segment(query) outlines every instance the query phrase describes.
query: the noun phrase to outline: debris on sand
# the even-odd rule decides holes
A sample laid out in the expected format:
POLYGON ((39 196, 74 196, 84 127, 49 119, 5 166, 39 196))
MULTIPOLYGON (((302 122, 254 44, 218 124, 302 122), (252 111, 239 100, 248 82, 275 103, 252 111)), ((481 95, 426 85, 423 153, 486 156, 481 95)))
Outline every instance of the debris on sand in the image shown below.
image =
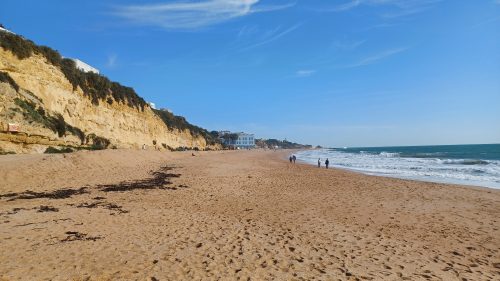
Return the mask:
MULTIPOLYGON (((106 192, 121 192, 130 191, 138 189, 149 190, 155 189, 168 190, 177 190, 177 187, 173 186, 167 186, 173 183, 169 180, 172 178, 177 178, 181 176, 180 174, 168 173, 174 167, 164 166, 157 171, 152 173, 153 177, 141 180, 121 182, 117 184, 96 185, 98 190, 106 192)), ((12 201, 22 199, 39 199, 43 198, 54 199, 66 199, 76 195, 86 194, 90 193, 88 185, 84 187, 76 188, 65 188, 47 192, 37 192, 29 190, 18 193, 12 193, 0 194, 0 199, 5 198, 9 201, 12 201)), ((105 197, 95 197, 94 199, 98 200, 105 199, 105 197)), ((184 184, 178 187, 187 188, 184 184)))
POLYGON ((20 193, 11 193, 0 195, 0 198, 10 198, 6 201, 12 201, 20 199, 38 199, 42 198, 55 199, 64 199, 69 198, 75 195, 78 195, 88 193, 87 188, 89 187, 82 187, 77 189, 70 188, 66 188, 57 190, 50 192, 35 192, 30 190, 20 193))
POLYGON ((22 210, 28 210, 25 208, 13 208, 12 211, 9 211, 0 213, 0 216, 9 215, 15 214, 22 210))
POLYGON ((38 212, 58 212, 59 210, 60 209, 50 206, 46 206, 42 205, 38 207, 35 207, 35 209, 38 209, 38 212))
POLYGON ((64 234, 67 234, 67 237, 61 240, 61 242, 81 241, 95 241, 99 239, 102 239, 102 237, 98 236, 87 236, 87 234, 74 231, 68 231, 64 234))
POLYGON ((123 207, 116 204, 105 202, 95 202, 89 203, 85 202, 75 206, 78 208, 96 208, 100 207, 106 209, 116 211, 120 214, 127 213, 129 213, 130 212, 121 208, 123 207))
POLYGON ((98 185, 98 189, 105 192, 122 192, 136 190, 140 189, 144 190, 153 189, 159 189, 166 190, 164 189, 173 190, 177 189, 174 187, 166 187, 172 183, 169 179, 180 177, 180 174, 167 173, 174 168, 168 166, 160 167, 160 170, 152 173, 153 177, 146 179, 134 181, 127 181, 116 184, 98 185))

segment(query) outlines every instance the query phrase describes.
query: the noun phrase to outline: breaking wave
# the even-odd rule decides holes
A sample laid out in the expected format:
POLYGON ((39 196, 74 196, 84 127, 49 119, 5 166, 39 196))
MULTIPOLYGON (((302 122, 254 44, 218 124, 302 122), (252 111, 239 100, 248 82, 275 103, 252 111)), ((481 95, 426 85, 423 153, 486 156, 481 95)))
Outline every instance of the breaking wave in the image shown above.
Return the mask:
POLYGON ((353 152, 340 149, 322 149, 318 150, 313 150, 301 151, 296 154, 299 160, 310 164, 317 165, 318 158, 321 158, 322 162, 328 157, 331 166, 341 168, 362 172, 368 174, 418 180, 473 185, 483 186, 495 188, 500 188, 500 160, 464 159, 442 159, 438 156, 445 154, 439 152, 435 153, 417 152, 408 153, 400 152, 376 151, 359 150, 353 152))

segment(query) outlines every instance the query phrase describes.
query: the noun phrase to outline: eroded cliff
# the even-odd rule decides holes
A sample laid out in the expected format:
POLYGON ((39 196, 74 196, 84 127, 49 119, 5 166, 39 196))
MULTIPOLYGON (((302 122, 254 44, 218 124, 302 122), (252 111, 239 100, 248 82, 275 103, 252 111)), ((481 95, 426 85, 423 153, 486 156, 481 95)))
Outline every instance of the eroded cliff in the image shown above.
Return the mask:
POLYGON ((72 83, 59 67, 50 62, 49 58, 39 53, 33 53, 26 57, 21 58, 9 49, 0 47, 0 84, 0 153, 12 152, 19 153, 42 152, 49 146, 87 147, 109 140, 109 147, 127 148, 144 146, 173 149, 183 147, 203 149, 218 147, 212 142, 206 136, 188 128, 177 128, 166 123, 147 105, 135 106, 117 99, 111 92, 104 102, 97 102, 79 86, 72 83), (19 125, 18 132, 9 132, 9 124, 19 125))

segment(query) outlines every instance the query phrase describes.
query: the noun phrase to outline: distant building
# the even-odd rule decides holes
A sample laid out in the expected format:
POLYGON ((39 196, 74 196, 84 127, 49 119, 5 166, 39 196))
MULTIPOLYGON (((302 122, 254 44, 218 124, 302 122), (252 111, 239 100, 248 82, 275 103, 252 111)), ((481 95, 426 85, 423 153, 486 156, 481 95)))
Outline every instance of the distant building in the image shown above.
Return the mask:
POLYGON ((233 133, 229 131, 219 131, 219 135, 225 145, 240 149, 244 149, 255 148, 255 139, 254 134, 250 134, 242 132, 239 132, 233 133))
POLYGON ((238 133, 238 138, 236 141, 236 146, 239 148, 254 148, 255 146, 255 141, 254 134, 249 134, 241 132, 242 133, 238 133))
POLYGON ((12 34, 16 34, 11 31, 7 29, 1 24, 0 25, 0 31, 11 33, 12 34))
POLYGON ((99 70, 78 59, 73 58, 69 58, 73 61, 74 61, 77 68, 85 72, 92 72, 98 74, 99 74, 99 70))
POLYGON ((233 133, 230 131, 220 131, 218 132, 219 136, 223 137, 225 135, 229 135, 233 133))

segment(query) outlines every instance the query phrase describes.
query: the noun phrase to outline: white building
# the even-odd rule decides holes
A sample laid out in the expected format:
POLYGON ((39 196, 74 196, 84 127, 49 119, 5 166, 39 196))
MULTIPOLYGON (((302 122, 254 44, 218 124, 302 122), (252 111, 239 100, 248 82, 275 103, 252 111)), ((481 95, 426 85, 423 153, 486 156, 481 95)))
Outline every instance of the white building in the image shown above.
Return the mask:
POLYGON ((0 31, 7 32, 7 33, 16 34, 11 31, 5 28, 1 25, 0 26, 0 31))
POLYGON ((255 143, 254 134, 249 134, 241 132, 240 133, 236 133, 238 134, 238 138, 236 141, 236 147, 241 148, 253 148, 255 147, 255 143))
POLYGON ((78 59, 73 58, 69 58, 73 61, 74 61, 77 68, 85 72, 92 72, 98 74, 99 74, 99 70, 93 67, 78 59))
POLYGON ((219 134, 224 141, 225 145, 233 146, 239 149, 245 149, 254 148, 255 146, 255 141, 254 134, 250 134, 242 132, 233 133, 229 131, 220 131, 219 134), (237 139, 233 139, 225 138, 225 136, 230 135, 233 134, 237 136, 237 139))

